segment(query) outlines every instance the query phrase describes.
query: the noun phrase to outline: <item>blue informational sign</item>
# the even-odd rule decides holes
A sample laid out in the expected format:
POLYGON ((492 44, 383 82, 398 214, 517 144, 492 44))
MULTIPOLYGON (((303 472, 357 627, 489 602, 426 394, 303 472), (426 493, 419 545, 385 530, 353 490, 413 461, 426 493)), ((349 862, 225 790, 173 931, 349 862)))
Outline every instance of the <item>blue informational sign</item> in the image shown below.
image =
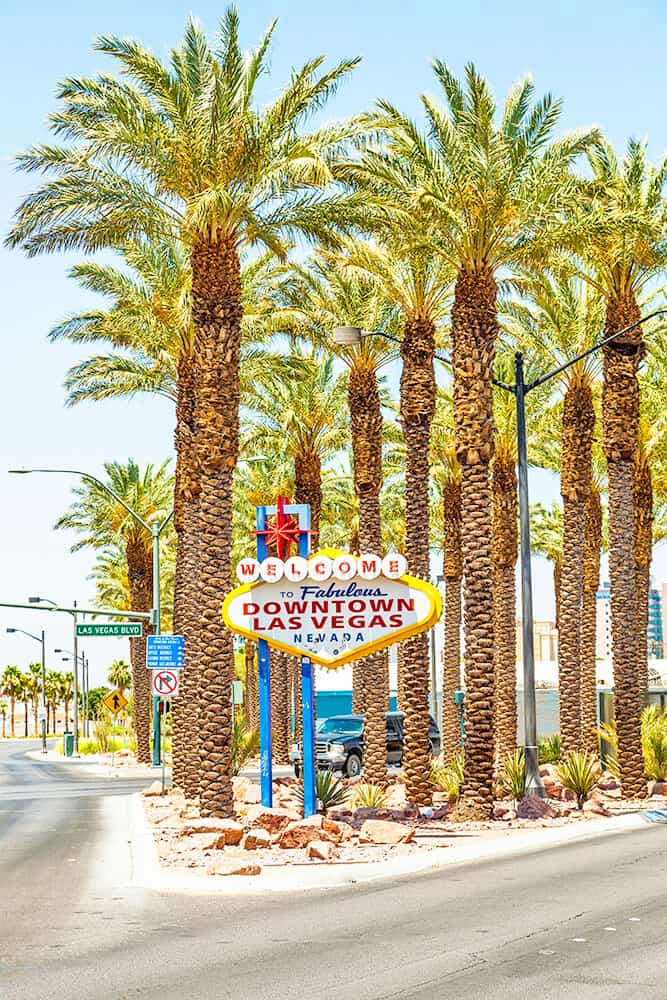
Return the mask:
POLYGON ((147 635, 146 667, 153 670, 168 669, 180 669, 184 667, 184 636, 160 634, 162 635, 147 635))

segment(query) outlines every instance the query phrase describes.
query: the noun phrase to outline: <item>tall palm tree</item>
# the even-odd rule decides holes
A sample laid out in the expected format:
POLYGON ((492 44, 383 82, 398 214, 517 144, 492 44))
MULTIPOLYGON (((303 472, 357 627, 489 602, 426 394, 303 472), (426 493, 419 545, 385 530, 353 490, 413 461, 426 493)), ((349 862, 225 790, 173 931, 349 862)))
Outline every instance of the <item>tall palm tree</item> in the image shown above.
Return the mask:
POLYGON ((530 513, 531 523, 531 544, 534 552, 544 556, 553 565, 553 572, 555 607, 556 626, 560 633, 561 618, 560 601, 560 587, 562 558, 563 514, 562 505, 554 501, 550 509, 539 503, 531 505, 530 513))
MULTIPOLYGON (((644 351, 642 328, 638 327, 603 348, 604 385, 603 394, 603 444, 608 467, 609 569, 611 588, 612 649, 619 766, 624 793, 631 796, 646 796, 646 786, 641 749, 641 698, 638 677, 638 614, 636 577, 628 568, 635 565, 635 505, 633 472, 638 449, 640 405, 637 374, 644 351)), ((620 163, 609 143, 601 141, 588 153, 592 174, 587 197, 579 201, 585 237, 577 246, 592 271, 590 277, 605 298, 606 308, 604 332, 607 338, 641 319, 639 302, 644 286, 663 270, 667 261, 667 206, 663 194, 667 171, 667 157, 656 167, 647 160, 645 144, 631 139, 620 163)))
POLYGON ((119 659, 113 662, 107 674, 108 682, 119 690, 122 694, 132 686, 132 677, 131 666, 124 661, 119 659))
POLYGON ((9 698, 10 706, 10 733, 12 738, 15 737, 15 704, 17 699, 20 698, 22 688, 21 673, 17 665, 9 665, 5 669, 2 675, 2 691, 5 696, 9 698))
MULTIPOLYGON (((56 528, 72 528, 82 536, 72 548, 73 552, 87 545, 100 549, 107 549, 111 546, 122 546, 127 566, 129 590, 132 610, 150 611, 152 604, 153 573, 151 536, 113 497, 95 483, 86 481, 74 489, 75 500, 69 509, 56 523, 56 528)), ((142 470, 131 458, 126 464, 111 462, 104 464, 109 487, 148 523, 163 521, 171 507, 173 492, 173 478, 168 470, 168 462, 157 468, 149 464, 142 470)), ((134 697, 134 718, 137 737, 137 760, 148 765, 151 760, 150 741, 151 697, 148 672, 145 666, 146 638, 131 639, 132 685, 134 697)))
MULTIPOLYGON (((592 490, 592 458, 599 361, 595 354, 563 371, 554 388, 562 395, 560 450, 558 462, 563 509, 562 559, 560 564, 559 613, 566 625, 559 633, 558 653, 559 669, 560 729, 563 751, 567 754, 581 749, 583 739, 582 694, 583 660, 582 631, 583 623, 585 537, 587 506, 592 490)), ((521 291, 530 296, 532 304, 517 302, 508 304, 508 314, 518 323, 517 336, 544 369, 556 368, 591 347, 598 341, 604 317, 604 300, 598 291, 579 278, 566 274, 554 278, 544 275, 531 278, 521 284, 521 291)))
MULTIPOLYGON (((552 141, 561 105, 549 96, 533 104, 533 84, 526 78, 511 89, 498 122, 490 87, 471 64, 466 67, 464 84, 439 60, 433 67, 447 106, 423 96, 427 133, 390 104, 381 102, 373 121, 388 134, 383 148, 366 154, 347 171, 351 177, 370 175, 385 204, 384 211, 405 215, 426 212, 430 224, 429 249, 435 249, 456 273, 452 318, 455 418, 458 457, 462 467, 462 533, 464 552, 466 690, 467 694, 465 780, 458 813, 461 817, 487 818, 493 808, 493 708, 494 698, 492 556, 490 463, 494 452, 492 384, 495 350, 498 334, 497 297, 499 272, 519 266, 551 245, 540 236, 560 218, 575 185, 569 171, 576 157, 590 144, 591 134, 581 134, 552 141)), ((427 357, 428 348, 422 337, 413 344, 403 342, 413 359, 427 357)))
MULTIPOLYGON (((358 510, 356 552, 383 554, 380 497, 383 480, 382 454, 383 425, 380 371, 396 357, 393 345, 383 338, 364 338, 358 346, 332 345, 332 330, 342 324, 396 334, 397 313, 366 276, 351 273, 340 260, 321 254, 305 265, 294 266, 281 289, 280 299, 292 332, 334 352, 349 370, 347 393, 352 451, 353 481, 358 510)), ((368 783, 386 784, 386 713, 389 707, 388 657, 385 650, 353 664, 353 711, 364 714, 364 774, 368 783)), ((355 540, 350 538, 350 547, 354 552, 355 540)))
MULTIPOLYGON (((68 672, 59 675, 59 699, 63 700, 64 710, 64 715, 65 719, 64 724, 65 730, 69 729, 70 722, 69 715, 69 706, 72 699, 74 678, 72 672, 68 672)), ((77 710, 77 706, 75 706, 75 711, 77 710)))
POLYGON ((600 558, 602 543, 602 507, 599 481, 595 477, 592 482, 589 495, 586 500, 585 515, 581 627, 581 743, 584 750, 597 755, 599 747, 597 731, 598 727, 596 660, 597 620, 597 594, 599 586, 600 558))
MULTIPOLYGON (((379 185, 367 163, 358 171, 350 165, 347 177, 360 186, 368 203, 364 223, 374 230, 377 238, 372 241, 347 241, 344 260, 350 268, 371 280, 380 295, 400 313, 401 341, 400 417, 405 447, 405 552, 411 574, 426 579, 430 578, 429 535, 429 451, 432 423, 436 406, 436 387, 434 369, 434 353, 440 325, 448 309, 451 270, 425 246, 427 227, 421 215, 383 215, 379 185)), ((401 643, 399 661, 399 687, 402 709, 405 713, 405 746, 403 762, 407 795, 410 801, 423 805, 430 801, 428 726, 429 649, 427 633, 422 633, 401 643), (409 665, 410 679, 402 678, 401 662, 409 665)))
MULTIPOLYGON (((202 774, 201 807, 205 814, 230 815, 233 805, 230 758, 231 716, 228 694, 233 668, 232 638, 219 624, 219 595, 231 585, 232 474, 238 451, 239 364, 242 299, 239 253, 246 247, 261 246, 285 257, 288 239, 297 231, 314 238, 329 233, 329 205, 345 196, 325 190, 332 179, 331 162, 351 133, 349 124, 327 124, 306 132, 309 117, 323 106, 357 61, 351 59, 322 72, 323 56, 307 62, 264 110, 256 107, 256 84, 266 68, 273 24, 254 51, 245 55, 240 50, 238 12, 230 6, 224 14, 215 49, 192 19, 186 26, 184 39, 166 65, 138 42, 111 37, 99 38, 96 47, 116 60, 123 74, 122 80, 107 74, 91 79, 69 79, 59 90, 63 109, 51 120, 54 131, 72 138, 71 146, 34 148, 21 159, 22 166, 56 175, 22 203, 10 242, 34 254, 60 248, 118 246, 133 236, 172 232, 190 248, 195 349, 184 364, 183 381, 191 387, 186 405, 190 415, 187 439, 176 443, 193 451, 182 493, 197 500, 197 529, 202 541, 198 554, 202 580, 197 599, 202 642, 198 648, 202 698, 200 725, 206 767, 202 774)), ((177 531, 186 530, 179 513, 177 531)))
POLYGON ((50 710, 52 727, 50 730, 47 723, 47 730, 54 733, 56 732, 56 723, 57 705, 60 698, 60 675, 57 671, 49 670, 46 675, 46 690, 47 712, 50 710))

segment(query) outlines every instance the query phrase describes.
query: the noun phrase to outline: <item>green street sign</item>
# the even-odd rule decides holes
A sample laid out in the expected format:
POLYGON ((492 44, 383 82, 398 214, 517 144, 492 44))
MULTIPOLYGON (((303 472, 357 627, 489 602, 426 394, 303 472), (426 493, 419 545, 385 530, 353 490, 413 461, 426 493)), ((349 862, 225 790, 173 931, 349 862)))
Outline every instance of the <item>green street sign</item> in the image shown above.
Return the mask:
POLYGON ((116 637, 120 636, 129 637, 141 637, 143 633, 143 627, 141 622, 136 623, 115 623, 97 624, 77 623, 76 628, 76 633, 78 637, 88 636, 99 637, 116 637))

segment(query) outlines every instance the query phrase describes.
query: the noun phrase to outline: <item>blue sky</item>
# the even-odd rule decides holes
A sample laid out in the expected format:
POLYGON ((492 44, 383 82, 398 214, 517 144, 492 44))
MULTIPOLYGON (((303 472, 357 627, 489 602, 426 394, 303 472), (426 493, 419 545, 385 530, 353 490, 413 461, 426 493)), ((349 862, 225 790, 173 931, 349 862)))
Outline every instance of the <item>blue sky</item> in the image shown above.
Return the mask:
MULTIPOLYGON (((440 57, 458 71, 471 59, 489 79, 499 99, 517 76, 531 72, 539 94, 548 90, 564 98, 563 128, 599 124, 618 147, 631 135, 649 136, 651 153, 657 157, 667 148, 663 122, 667 77, 664 43, 667 32, 667 7, 657 2, 495 3, 472 0, 465 4, 424 0, 340 0, 332 4, 287 0, 239 2, 244 45, 253 43, 273 17, 279 16, 268 88, 279 86, 292 67, 321 52, 332 60, 361 54, 364 61, 330 107, 335 116, 355 113, 381 95, 417 116, 420 92, 433 90, 429 59, 440 57)), ((67 367, 82 356, 78 350, 46 343, 47 330, 60 318, 90 302, 65 276, 66 270, 78 257, 61 256, 27 261, 19 252, 0 251, 4 359, 0 408, 0 512, 3 531, 0 546, 0 599, 21 601, 35 591, 64 602, 89 599, 93 590, 86 578, 91 562, 88 553, 68 554, 68 535, 50 531, 54 519, 68 503, 70 483, 65 477, 9 477, 2 470, 18 465, 76 466, 98 473, 105 459, 160 461, 172 451, 173 418, 169 405, 153 399, 65 409, 62 382, 67 367)), ((0 129, 0 221, 5 234, 17 202, 34 180, 13 173, 12 159, 23 147, 46 138, 45 117, 55 106, 53 95, 57 82, 66 75, 93 73, 108 65, 90 46, 96 34, 114 33, 139 37, 163 57, 177 40, 191 9, 212 33, 225 6, 205 1, 192 8, 164 0, 47 3, 6 0, 0 15, 0 71, 5 98, 0 129)), ((34 631, 42 627, 36 614, 9 614, 0 609, 0 665, 33 659, 33 644, 4 635, 8 623, 34 631)), ((127 654, 126 644, 90 640, 93 680, 100 680, 112 657, 127 654)), ((551 614, 550 574, 536 565, 536 615, 551 614)), ((49 619, 49 648, 67 644, 70 624, 49 619)), ((533 499, 550 497, 554 489, 545 475, 533 477, 533 499)), ((667 578, 667 554, 656 552, 655 576, 667 578)))

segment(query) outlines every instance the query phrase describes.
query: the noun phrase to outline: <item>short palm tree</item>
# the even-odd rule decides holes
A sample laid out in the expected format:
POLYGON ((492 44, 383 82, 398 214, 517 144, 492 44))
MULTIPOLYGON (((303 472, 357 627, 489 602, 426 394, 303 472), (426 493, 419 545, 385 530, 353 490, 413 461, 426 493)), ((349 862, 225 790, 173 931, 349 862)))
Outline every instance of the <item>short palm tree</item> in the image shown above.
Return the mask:
MULTIPOLYGON (((548 244, 541 235, 561 217, 575 184, 570 172, 574 159, 590 145, 591 134, 553 138, 561 104, 549 96, 534 104, 532 82, 526 78, 510 90, 499 120, 489 86, 472 65, 467 65, 463 84, 439 61, 433 67, 446 105, 423 96, 428 131, 423 135, 416 124, 387 102, 379 104, 374 123, 386 131, 384 147, 366 154, 348 170, 350 176, 370 177, 384 204, 383 211, 406 216, 425 213, 429 223, 428 249, 437 251, 455 274, 452 326, 455 420, 458 459, 462 466, 462 529, 464 564, 467 710, 465 780, 458 811, 461 817, 488 818, 493 808, 493 713, 494 691, 491 523, 492 513, 490 466, 494 450, 492 381, 498 328, 497 298, 499 274, 545 252, 548 244)), ((405 352, 424 359, 429 352, 422 338, 405 352)))
MULTIPOLYGON (((307 120, 326 103, 357 62, 351 59, 322 72, 323 57, 308 61, 264 109, 256 107, 258 79, 265 73, 273 24, 254 51, 244 55, 239 44, 239 20, 235 6, 228 7, 214 48, 194 20, 187 23, 183 40, 166 65, 138 42, 111 37, 98 39, 97 48, 113 58, 124 76, 68 79, 60 88, 61 110, 51 120, 53 131, 68 138, 69 145, 32 148, 20 161, 23 168, 51 174, 38 193, 23 200, 10 241, 32 254, 66 248, 120 247, 129 239, 173 234, 188 247, 192 272, 192 313, 195 345, 181 376, 190 387, 183 425, 189 432, 176 445, 192 452, 183 494, 197 501, 197 532, 187 532, 189 549, 199 534, 202 544, 194 557, 207 583, 196 592, 202 641, 198 648, 201 701, 199 721, 206 767, 202 768, 201 807, 205 814, 230 815, 233 805, 230 763, 231 713, 228 695, 233 669, 232 636, 219 626, 219 596, 231 583, 232 472, 238 455, 240 343, 243 306, 239 255, 245 248, 264 247, 284 258, 293 233, 314 237, 329 234, 329 207, 346 196, 329 188, 332 161, 352 132, 348 123, 326 124, 307 132, 307 120)), ((194 573, 193 557, 181 552, 188 577, 194 573)), ((176 531, 186 530, 178 513, 176 531)))
POLYGON ((38 733, 38 720, 39 698, 41 691, 41 680, 42 668, 40 663, 33 663, 29 665, 26 677, 29 689, 33 712, 33 731, 36 736, 38 733))
POLYGON ((5 696, 9 698, 10 708, 10 734, 12 738, 15 737, 15 708, 16 700, 20 698, 22 687, 22 676, 18 666, 12 665, 8 665, 5 669, 2 675, 2 691, 5 696))
POLYGON ((2 721, 2 738, 5 738, 6 734, 6 721, 8 705, 5 701, 0 701, 0 717, 2 721))
POLYGON ((56 721, 57 705, 60 699, 60 675, 57 671, 49 670, 46 675, 46 696, 47 710, 51 715, 51 728, 49 728, 47 720, 47 731, 56 733, 56 721))
MULTIPOLYGON (((74 678, 72 672, 68 672, 59 675, 59 700, 62 700, 64 708, 64 714, 65 718, 64 723, 65 730, 69 730, 70 721, 69 714, 69 706, 72 699, 74 678)), ((75 706, 75 711, 77 710, 77 706, 75 706)))
MULTIPOLYGON (((86 482, 74 489, 75 501, 66 513, 59 518, 55 527, 73 529, 82 535, 72 548, 73 552, 87 545, 104 550, 112 546, 122 546, 127 566, 131 605, 132 610, 147 612, 151 610, 153 578, 151 536, 116 500, 94 482, 86 482)), ((166 462, 158 468, 148 464, 143 470, 131 459, 125 464, 111 462, 104 465, 109 487, 148 523, 163 521, 171 507, 173 494, 173 480, 166 462)), ((148 765, 151 761, 150 740, 151 699, 148 672, 145 667, 146 638, 131 639, 132 678, 135 728, 137 735, 137 760, 148 765)))
MULTIPOLYGON (((603 444, 608 467, 609 569, 611 588, 612 648, 619 765, 624 793, 633 797, 647 795, 641 749, 641 699, 638 675, 638 617, 636 577, 628 568, 635 565, 634 469, 639 443, 640 400, 637 374, 644 350, 641 326, 604 347, 603 444)), ((586 236, 576 244, 590 271, 590 277, 606 300, 604 334, 608 337, 640 320, 640 297, 647 284, 664 270, 667 259, 667 205, 663 195, 667 172, 667 157, 654 167, 647 159, 645 144, 631 139, 621 162, 610 145, 601 141, 588 153, 593 177, 579 208, 581 227, 586 236)))
POLYGON ((24 735, 27 739, 29 730, 28 722, 29 716, 29 709, 32 699, 32 692, 29 674, 21 674, 21 680, 20 699, 24 707, 24 735))
POLYGON ((115 660, 112 664, 108 671, 107 676, 108 682, 119 690, 122 694, 132 686, 132 675, 131 666, 123 660, 115 660))

